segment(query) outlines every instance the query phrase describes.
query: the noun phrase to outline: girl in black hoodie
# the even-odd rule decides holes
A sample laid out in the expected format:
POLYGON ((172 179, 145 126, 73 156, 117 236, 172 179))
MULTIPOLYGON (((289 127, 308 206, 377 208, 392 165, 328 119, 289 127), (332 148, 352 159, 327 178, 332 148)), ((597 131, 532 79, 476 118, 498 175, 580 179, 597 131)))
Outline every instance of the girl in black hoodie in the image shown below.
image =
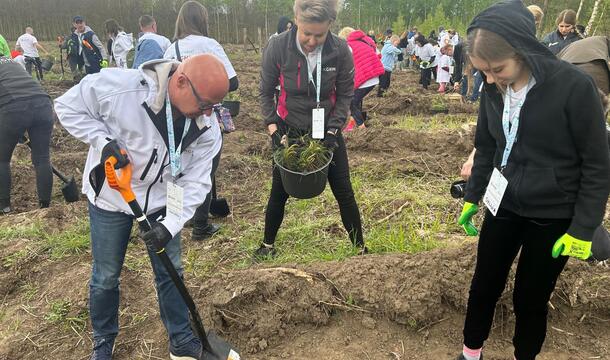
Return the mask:
POLYGON ((602 106, 591 78, 571 65, 555 58, 546 47, 537 41, 533 16, 520 1, 507 1, 493 5, 478 15, 468 28, 467 53, 473 65, 484 74, 485 85, 482 94, 475 140, 476 153, 472 174, 467 187, 464 208, 458 222, 473 236, 477 231, 471 221, 485 192, 497 185, 506 184, 505 192, 497 191, 496 201, 484 200, 488 208, 498 210, 494 216, 488 209, 482 226, 477 252, 477 262, 470 290, 464 329, 464 349, 459 359, 478 360, 492 324, 496 303, 503 291, 511 265, 519 252, 513 296, 516 321, 513 341, 515 358, 519 360, 535 359, 545 339, 547 318, 547 304, 558 277, 570 256, 582 259, 589 258, 593 232, 601 224, 610 188, 610 164, 602 106))

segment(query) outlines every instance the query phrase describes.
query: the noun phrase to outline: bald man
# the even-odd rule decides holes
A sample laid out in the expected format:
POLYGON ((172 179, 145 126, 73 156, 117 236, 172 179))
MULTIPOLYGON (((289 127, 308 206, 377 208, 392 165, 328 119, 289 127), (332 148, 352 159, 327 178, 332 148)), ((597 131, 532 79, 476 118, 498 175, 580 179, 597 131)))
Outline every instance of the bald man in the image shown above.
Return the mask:
POLYGON ((23 51, 23 55, 25 59, 26 69, 30 75, 32 70, 32 64, 35 67, 38 80, 43 80, 42 64, 39 56, 38 49, 43 50, 45 54, 49 54, 47 50, 41 45, 33 35, 34 32, 32 27, 25 27, 25 33, 18 38, 15 46, 16 50, 23 51))
POLYGON ((91 322, 95 341, 91 359, 111 359, 114 341, 118 333, 119 278, 134 218, 130 209, 118 192, 109 188, 104 176, 103 163, 112 155, 119 160, 117 169, 130 163, 134 166, 131 184, 137 200, 152 223, 152 230, 143 234, 154 271, 161 317, 169 336, 171 359, 197 359, 202 344, 191 332, 188 310, 166 271, 154 253, 158 248, 149 244, 164 244, 167 253, 178 272, 182 276, 180 233, 185 221, 191 218, 211 187, 210 175, 213 158, 220 148, 220 142, 216 136, 209 136, 211 127, 218 126, 213 109, 228 92, 229 82, 223 65, 214 55, 196 55, 181 63, 170 60, 151 61, 138 70, 111 68, 87 77, 55 101, 55 109, 61 123, 72 135, 90 146, 83 176, 83 192, 88 198, 93 263, 89 297, 91 322), (121 154, 120 149, 126 150, 126 155, 121 154))

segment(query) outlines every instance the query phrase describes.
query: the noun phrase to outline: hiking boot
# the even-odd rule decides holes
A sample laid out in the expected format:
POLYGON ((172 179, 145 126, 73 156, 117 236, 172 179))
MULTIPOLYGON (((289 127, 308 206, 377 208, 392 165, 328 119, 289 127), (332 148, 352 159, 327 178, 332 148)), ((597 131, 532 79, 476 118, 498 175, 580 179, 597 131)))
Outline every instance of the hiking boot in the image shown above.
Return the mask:
POLYGON ((255 252, 254 255, 254 261, 263 260, 267 258, 273 258, 275 257, 277 253, 273 245, 269 246, 263 243, 260 246, 255 252))
POLYGON ((198 338, 193 338, 188 342, 180 346, 176 347, 170 344, 170 359, 175 360, 199 360, 202 348, 202 344, 198 338))
POLYGON ((93 351, 90 360, 112 360, 112 355, 114 343, 114 339, 110 340, 106 339, 101 339, 99 340, 95 340, 93 351))
POLYGON ((220 230, 220 226, 216 224, 210 223, 204 226, 197 225, 193 225, 192 236, 191 235, 192 240, 199 241, 200 241, 212 236, 220 230))

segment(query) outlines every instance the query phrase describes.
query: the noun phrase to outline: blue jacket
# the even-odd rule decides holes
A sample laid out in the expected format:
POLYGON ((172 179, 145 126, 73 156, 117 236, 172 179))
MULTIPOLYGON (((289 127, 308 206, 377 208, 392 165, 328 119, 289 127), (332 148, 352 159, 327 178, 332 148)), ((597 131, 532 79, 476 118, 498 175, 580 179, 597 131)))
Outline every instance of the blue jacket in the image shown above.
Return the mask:
POLYGON ((383 65, 385 70, 390 72, 392 71, 397 60, 398 54, 401 54, 401 50, 396 47, 392 44, 390 40, 387 40, 384 45, 381 52, 382 56, 381 61, 383 65))

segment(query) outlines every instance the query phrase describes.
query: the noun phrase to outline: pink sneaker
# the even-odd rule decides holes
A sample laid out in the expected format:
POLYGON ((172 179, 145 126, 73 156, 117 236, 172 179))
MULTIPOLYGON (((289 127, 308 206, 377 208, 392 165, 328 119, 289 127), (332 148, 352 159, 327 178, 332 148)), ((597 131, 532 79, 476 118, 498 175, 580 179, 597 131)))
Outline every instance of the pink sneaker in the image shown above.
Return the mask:
POLYGON ((445 85, 446 84, 442 83, 441 84, 439 87, 438 92, 440 93, 444 93, 445 91, 445 85))

